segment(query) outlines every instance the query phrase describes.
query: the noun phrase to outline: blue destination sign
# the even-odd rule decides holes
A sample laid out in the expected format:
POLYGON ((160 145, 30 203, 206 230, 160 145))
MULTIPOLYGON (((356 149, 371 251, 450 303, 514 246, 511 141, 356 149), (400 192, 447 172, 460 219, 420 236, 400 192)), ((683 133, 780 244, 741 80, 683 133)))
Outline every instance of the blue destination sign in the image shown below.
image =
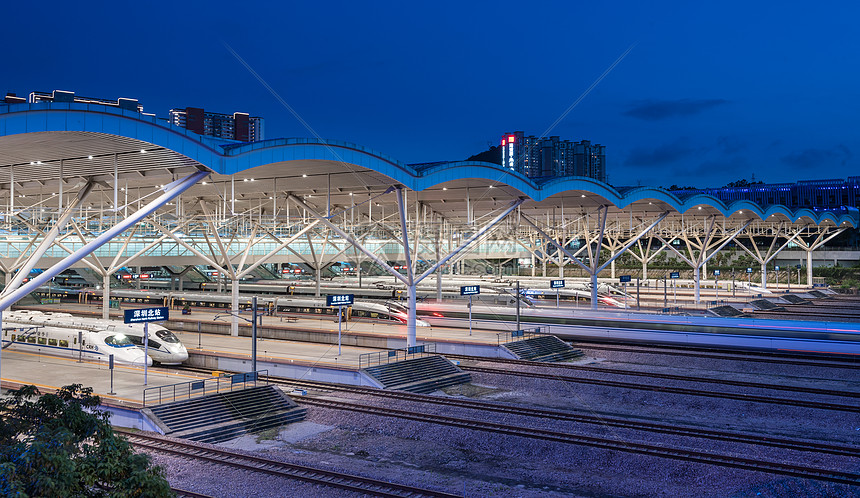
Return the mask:
POLYGON ((326 303, 328 307, 335 306, 348 306, 354 304, 354 294, 346 294, 342 295, 326 295, 326 303))
POLYGON ((124 323, 139 323, 169 320, 169 312, 167 307, 156 307, 158 308, 130 309, 124 310, 124 323))
POLYGON ((721 272, 719 269, 715 269, 714 271, 714 275, 716 276, 720 276, 721 272))
POLYGON ((626 283, 631 282, 632 279, 630 275, 622 275, 619 277, 621 283, 626 283))
POLYGON ((780 266, 776 265, 778 266, 775 266, 775 271, 779 271, 780 270, 780 266))
POLYGON ((746 273, 752 273, 753 271, 751 267, 747 267, 746 269, 746 273))
POLYGON ((460 292, 462 296, 476 295, 480 294, 480 286, 476 285, 471 285, 467 286, 461 286, 460 292))
POLYGON ((565 286, 565 280, 551 280, 550 285, 551 288, 564 288, 565 286))
POLYGON ((680 278, 680 273, 678 272, 671 272, 670 274, 670 278, 672 279, 676 279, 680 278))

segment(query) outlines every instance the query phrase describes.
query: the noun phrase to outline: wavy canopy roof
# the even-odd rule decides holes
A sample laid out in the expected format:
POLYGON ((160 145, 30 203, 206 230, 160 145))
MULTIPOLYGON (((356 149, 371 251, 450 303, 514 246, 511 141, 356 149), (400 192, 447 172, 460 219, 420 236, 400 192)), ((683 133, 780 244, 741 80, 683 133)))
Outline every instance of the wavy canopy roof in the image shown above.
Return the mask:
POLYGON ((557 178, 539 183, 495 164, 465 161, 410 165, 360 145, 332 140, 304 139, 274 139, 249 144, 203 137, 151 116, 95 104, 61 103, 31 104, 0 105, 0 189, 8 189, 14 176, 16 192, 45 192, 62 176, 65 185, 73 186, 77 178, 92 177, 108 180, 116 173, 128 188, 155 188, 162 177, 166 181, 198 168, 212 171, 212 183, 195 186, 193 193, 201 198, 221 196, 224 189, 213 191, 213 185, 230 183, 239 201, 253 206, 286 191, 308 199, 323 195, 330 206, 343 206, 372 197, 378 203, 392 202, 376 196, 391 185, 404 185, 422 202, 449 217, 461 216, 468 207, 479 217, 523 195, 529 199, 522 208, 540 216, 552 211, 585 212, 603 204, 612 207, 615 214, 648 215, 668 211, 685 215, 718 215, 723 217, 819 225, 860 225, 860 215, 855 207, 836 211, 793 210, 781 205, 761 205, 748 201, 723 202, 713 196, 699 195, 681 198, 659 187, 614 187, 586 177, 557 178))

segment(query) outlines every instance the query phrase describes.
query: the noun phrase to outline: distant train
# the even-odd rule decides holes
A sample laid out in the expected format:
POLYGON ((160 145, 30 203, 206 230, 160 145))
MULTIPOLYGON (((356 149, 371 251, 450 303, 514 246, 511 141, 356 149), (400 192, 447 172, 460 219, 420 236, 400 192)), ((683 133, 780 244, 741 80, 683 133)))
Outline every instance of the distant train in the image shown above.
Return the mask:
MULTIPOLYGON (((406 291, 402 283, 380 278, 365 278, 360 288, 356 280, 337 279, 322 283, 319 290, 321 295, 351 293, 358 299, 383 301, 388 300, 406 300, 406 291)), ((281 295, 314 296, 317 290, 316 283, 306 280, 288 280, 284 279, 253 282, 239 282, 239 293, 259 295, 281 295)), ((473 298, 473 300, 499 305, 513 305, 516 301, 516 294, 503 286, 489 286, 482 287, 482 294, 473 298)), ((214 291, 219 288, 217 283, 183 282, 183 291, 214 291)), ((418 300, 434 299, 438 296, 435 284, 427 284, 418 286, 417 293, 418 300)), ((452 286, 449 282, 445 282, 442 289, 442 298, 448 300, 463 299, 457 286, 452 286)), ((163 280, 140 281, 141 288, 169 291, 171 282, 163 280)), ((533 302, 524 294, 521 298, 524 305, 531 306, 533 302)))
POLYGON ((136 366, 152 365, 152 359, 146 357, 145 353, 132 342, 128 336, 120 331, 92 328, 71 323, 74 319, 71 315, 63 313, 53 314, 44 314, 40 312, 15 311, 3 313, 3 326, 2 347, 25 352, 35 352, 100 361, 108 361, 110 355, 114 356, 114 362, 136 366))
MULTIPOLYGON (((174 309, 186 306, 210 309, 231 309, 231 298, 229 294, 173 292, 142 290, 117 289, 111 291, 111 298, 134 304, 145 304, 170 307, 174 309)), ((272 296, 258 299, 258 306, 261 311, 271 309, 272 313, 291 313, 309 315, 336 315, 337 309, 326 305, 326 298, 301 298, 272 296)), ((347 315, 348 319, 362 318, 394 321, 405 323, 408 316, 399 309, 385 304, 357 300, 349 309, 347 315)), ((59 299, 67 302, 98 303, 102 301, 102 291, 93 289, 65 289, 61 295, 54 289, 51 294, 54 299, 59 299)), ((252 297, 247 295, 239 295, 239 308, 245 310, 251 307, 252 297)), ((417 320, 416 326, 430 326, 426 321, 417 320)))

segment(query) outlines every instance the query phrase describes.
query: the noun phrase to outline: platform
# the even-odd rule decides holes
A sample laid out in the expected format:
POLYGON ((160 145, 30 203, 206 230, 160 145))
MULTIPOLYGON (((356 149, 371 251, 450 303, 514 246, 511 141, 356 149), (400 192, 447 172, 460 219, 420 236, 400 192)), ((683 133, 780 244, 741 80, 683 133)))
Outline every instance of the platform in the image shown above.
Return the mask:
MULTIPOLYGON (((371 351, 406 348, 406 325, 397 323, 385 323, 379 320, 355 319, 343 323, 341 336, 342 354, 337 355, 338 325, 330 314, 312 317, 290 314, 284 314, 279 316, 262 316, 262 326, 258 328, 258 338, 291 341, 304 346, 296 347, 296 356, 291 351, 286 359, 297 361, 310 361, 318 365, 337 365, 352 364, 358 366, 357 355, 371 351), (354 347, 360 350, 351 351, 348 347, 354 347)), ((487 357, 510 357, 499 345, 504 341, 500 329, 481 328, 476 320, 471 335, 467 329, 442 327, 417 327, 417 344, 436 344, 436 352, 443 354, 462 354, 487 357)), ((160 323, 178 335, 188 349, 210 349, 227 348, 227 352, 245 349, 250 355, 250 346, 246 338, 243 346, 228 346, 231 342, 214 342, 207 346, 202 338, 208 335, 229 337, 231 318, 224 309, 204 310, 196 309, 184 316, 178 309, 171 311, 169 321, 160 323)), ((62 303, 56 304, 21 306, 14 309, 39 310, 45 312, 62 312, 101 317, 101 306, 62 303)), ((239 323, 240 337, 251 337, 251 326, 242 318, 239 323)), ((122 320, 122 310, 111 310, 111 319, 122 320)), ((124 303, 123 309, 143 307, 124 303)), ((241 317, 250 317, 250 312, 242 312, 241 317)), ((494 327, 498 327, 498 323, 489 323, 494 327)))
MULTIPOLYGON (((327 316, 289 320, 276 316, 264 316, 258 333, 256 370, 267 370, 270 376, 326 382, 382 387, 374 378, 361 371, 362 367, 368 367, 367 359, 385 351, 406 348, 405 325, 356 320, 343 323, 340 351, 337 342, 337 323, 327 316)), ((93 387, 95 393, 113 406, 133 411, 142 407, 143 369, 117 365, 114 374, 114 395, 110 395, 110 373, 106 364, 94 362, 77 363, 76 359, 16 352, 8 349, 3 351, 2 371, 3 387, 15 387, 22 384, 35 384, 41 388, 52 389, 74 383, 93 387)), ((187 348, 190 357, 184 364, 214 371, 244 372, 253 370, 251 330, 247 322, 240 323, 240 337, 229 336, 230 317, 222 311, 195 311, 188 315, 181 315, 177 309, 169 321, 161 323, 173 331, 187 348)), ((432 344, 436 353, 466 354, 496 357, 510 357, 510 353, 500 346, 498 331, 474 328, 470 337, 462 328, 422 327, 419 331, 419 344, 432 344)), ((204 377, 169 369, 150 367, 147 387, 173 384, 204 377)), ((101 309, 95 306, 76 304, 53 304, 49 305, 20 307, 48 312, 63 312, 101 316, 101 309)), ((111 310, 111 319, 122 320, 121 310, 111 310)))
POLYGON ((143 405, 143 390, 148 387, 164 386, 207 377, 169 369, 149 367, 146 376, 147 382, 144 386, 144 368, 116 364, 113 373, 113 390, 111 390, 111 373, 106 361, 87 361, 79 362, 74 358, 61 357, 24 352, 19 352, 8 348, 2 351, 2 390, 16 389, 24 385, 35 385, 43 392, 52 392, 64 386, 77 383, 93 388, 93 392, 101 398, 103 407, 114 413, 111 420, 114 425, 149 430, 157 430, 139 412, 143 405))

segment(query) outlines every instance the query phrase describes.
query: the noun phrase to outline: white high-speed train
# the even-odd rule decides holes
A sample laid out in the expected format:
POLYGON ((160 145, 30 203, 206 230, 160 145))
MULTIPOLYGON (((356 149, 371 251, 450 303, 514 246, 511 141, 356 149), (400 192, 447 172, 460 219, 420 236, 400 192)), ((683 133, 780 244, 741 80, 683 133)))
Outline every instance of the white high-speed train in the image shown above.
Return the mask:
MULTIPOLYGON (((109 336, 123 336, 128 343, 140 350, 144 350, 144 325, 140 323, 136 324, 127 324, 117 321, 86 317, 76 317, 66 313, 45 313, 38 311, 13 311, 2 314, 3 323, 26 325, 33 327, 41 327, 47 330, 64 329, 73 331, 76 343, 78 330, 109 336)), ((160 325, 151 322, 148 327, 149 332, 148 349, 150 360, 165 365, 179 365, 189 357, 186 348, 172 332, 160 325)))
POLYGON ((34 352, 61 356, 80 357, 87 360, 108 361, 110 355, 114 356, 114 362, 136 366, 152 365, 152 359, 147 357, 143 351, 134 345, 124 333, 118 331, 52 324, 44 320, 44 315, 38 312, 31 314, 27 312, 5 312, 3 316, 2 347, 25 352, 34 352))

